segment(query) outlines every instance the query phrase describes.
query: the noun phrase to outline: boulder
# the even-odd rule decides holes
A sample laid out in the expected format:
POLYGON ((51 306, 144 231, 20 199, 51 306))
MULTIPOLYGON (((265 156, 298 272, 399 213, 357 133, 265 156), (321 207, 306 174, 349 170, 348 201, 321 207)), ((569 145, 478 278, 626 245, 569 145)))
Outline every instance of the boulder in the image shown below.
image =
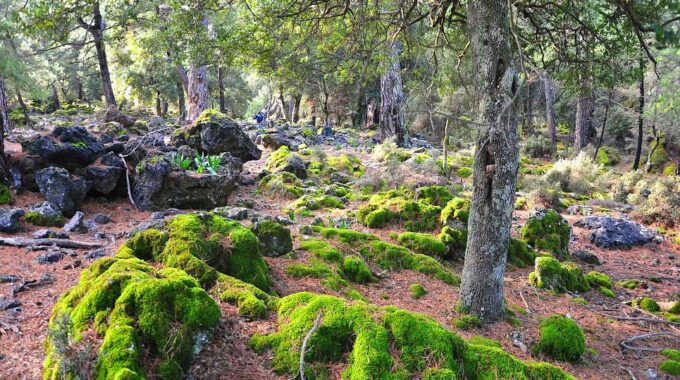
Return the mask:
POLYGON ((78 210, 74 215, 66 224, 63 228, 66 233, 75 232, 87 232, 87 227, 83 224, 84 213, 78 210))
POLYGON ((592 251, 588 250, 578 250, 572 254, 573 257, 578 260, 588 264, 596 265, 600 265, 601 263, 599 259, 592 251))
POLYGON ((19 231, 20 225, 20 219, 24 214, 24 210, 17 208, 12 209, 0 209, 0 232, 9 233, 15 233, 19 231))
POLYGON ((287 146, 290 150, 297 151, 299 145, 304 143, 304 138, 301 136, 290 136, 280 132, 275 132, 262 135, 260 141, 263 147, 267 149, 273 150, 277 150, 282 146, 287 146))
POLYGON ((33 238, 38 239, 53 238, 64 239, 68 239, 69 235, 66 233, 57 232, 49 229, 40 229, 32 234, 33 238))
POLYGON ((589 216, 582 219, 575 224, 576 226, 592 230, 589 238, 592 243, 603 248, 614 249, 618 249, 622 248, 627 249, 632 247, 649 243, 656 237, 656 232, 626 218, 618 218, 607 216, 589 216))
POLYGON ((289 229, 284 227, 280 224, 273 221, 266 220, 255 224, 250 228, 257 237, 259 241, 261 253, 266 256, 277 257, 291 252, 293 249, 291 234, 289 229))
POLYGON ((49 167, 38 171, 35 175, 35 179, 40 191, 46 198, 48 202, 57 207, 67 216, 72 216, 75 212, 79 203, 84 200, 91 186, 91 182, 77 176, 70 174, 67 170, 57 167, 49 167))
POLYGON ((40 135, 21 144, 30 155, 38 156, 50 164, 72 169, 86 166, 94 162, 103 151, 103 147, 84 127, 56 127, 50 135, 40 135))
POLYGON ((61 210, 47 201, 31 206, 25 218, 29 223, 39 226, 51 227, 49 226, 61 227, 64 223, 64 218, 61 210))
POLYGON ((176 131, 171 138, 172 145, 178 147, 183 145, 187 145, 197 150, 208 154, 215 155, 225 152, 231 153, 231 155, 240 159, 244 162, 252 160, 258 160, 261 156, 261 152, 257 147, 243 131, 237 122, 214 110, 205 110, 195 123, 182 129, 176 131))
POLYGON ((113 192, 121 179, 125 169, 122 166, 122 160, 120 167, 103 165, 95 165, 85 168, 83 175, 87 180, 91 181, 93 190, 102 195, 107 195, 113 192))

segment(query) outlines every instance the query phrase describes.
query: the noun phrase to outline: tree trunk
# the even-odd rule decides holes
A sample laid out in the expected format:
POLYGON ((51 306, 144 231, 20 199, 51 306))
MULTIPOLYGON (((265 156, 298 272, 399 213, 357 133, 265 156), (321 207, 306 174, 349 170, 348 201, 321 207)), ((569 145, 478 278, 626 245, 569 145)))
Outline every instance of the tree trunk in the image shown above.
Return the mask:
POLYGON ((603 138, 605 131, 607 121, 613 93, 613 89, 610 89, 606 106, 603 119, 601 131, 593 158, 593 160, 596 160, 599 150, 601 147, 603 142, 603 138))
POLYGON ((103 36, 103 21, 100 9, 99 3, 98 1, 94 3, 94 26, 90 26, 88 29, 93 37, 99 65, 102 82, 102 86, 107 106, 113 106, 117 107, 115 96, 113 90, 109 69, 103 36))
POLYGON ((391 47, 387 69, 381 78, 381 101, 380 124, 381 138, 385 139, 392 136, 396 136, 398 146, 403 147, 410 147, 410 139, 406 129, 404 112, 405 102, 399 57, 401 50, 401 42, 394 42, 391 47))
POLYGON ((645 58, 641 57, 639 61, 640 78, 639 79, 639 102, 638 125, 638 133, 636 150, 634 162, 633 166, 633 170, 637 170, 639 168, 642 151, 643 135, 644 116, 645 96, 645 86, 644 82, 645 68, 645 58))
POLYGON ((519 148, 517 126, 512 100, 518 89, 518 81, 509 40, 508 2, 501 0, 480 0, 468 2, 467 17, 473 65, 476 69, 475 88, 480 100, 477 121, 479 125, 473 169, 473 194, 468 224, 468 237, 460 293, 460 309, 487 321, 496 321, 505 316, 504 293, 504 274, 506 267, 519 158, 519 148))
POLYGON ((55 111, 60 109, 61 107, 57 89, 54 83, 51 83, 52 94, 51 99, 54 105, 55 109, 55 111))
POLYGON ((548 75, 544 75, 542 79, 543 79, 546 107, 546 116, 548 124, 550 139, 554 147, 556 143, 556 127, 554 113, 554 88, 552 80, 548 75))
POLYGON ((7 158, 4 151, 4 134, 5 132, 9 133, 10 129, 10 125, 9 112, 4 84, 4 78, 0 75, 0 185, 9 186, 12 184, 7 158))
POLYGON ((187 114, 185 100, 185 89, 181 81, 179 81, 178 83, 177 81, 178 101, 178 113, 179 113, 178 117, 180 121, 186 120, 185 119, 187 114))
POLYGON ((226 114, 227 114, 227 110, 225 98, 224 78, 224 72, 222 67, 218 67, 217 70, 218 83, 219 95, 219 109, 221 113, 226 114))
POLYGON ((592 117, 594 110, 592 96, 592 91, 589 86, 586 86, 581 89, 577 102, 576 119, 574 137, 574 147, 576 154, 588 145, 590 132, 592 125, 592 117))
POLYGON ((287 104, 286 104, 282 88, 279 88, 278 102, 279 108, 281 114, 283 119, 287 121, 289 120, 287 113, 287 104))
POLYGON ((155 107, 156 115, 160 117, 162 113, 162 108, 160 96, 160 92, 158 90, 156 93, 155 103, 155 107))
POLYGON ((188 76, 188 114, 187 119, 191 122, 195 121, 204 110, 208 108, 208 92, 207 69, 206 65, 198 66, 191 64, 188 76))
POLYGON ((533 122, 533 95, 532 90, 533 82, 531 79, 527 79, 526 86, 526 98, 524 103, 525 113, 525 126, 527 130, 523 131, 525 136, 530 135, 534 135, 535 133, 533 122))
POLYGON ((292 98, 293 107, 292 114, 292 122, 294 123, 298 123, 299 121, 300 109, 302 97, 302 94, 298 93, 295 93, 292 98))
POLYGON ((17 100, 22 110, 24 118, 24 123, 25 121, 26 126, 31 126, 32 124, 29 114, 28 109, 24 101, 20 90, 18 88, 17 90, 17 100))

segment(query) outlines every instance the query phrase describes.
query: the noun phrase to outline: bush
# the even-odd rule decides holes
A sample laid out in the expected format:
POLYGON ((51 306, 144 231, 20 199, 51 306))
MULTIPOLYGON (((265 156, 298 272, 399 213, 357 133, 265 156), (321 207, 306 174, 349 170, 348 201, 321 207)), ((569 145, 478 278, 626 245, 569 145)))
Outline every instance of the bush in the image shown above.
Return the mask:
POLYGON ((596 157, 596 162, 601 165, 608 166, 613 166, 619 163, 621 158, 620 155, 616 149, 606 146, 601 146, 596 157))
POLYGON ((592 160, 585 152, 581 152, 578 156, 572 159, 559 159, 553 166, 543 177, 545 182, 565 192, 572 192, 578 194, 586 195, 603 186, 600 182, 602 179, 603 167, 592 160))
POLYGON ((539 134, 537 135, 533 135, 528 137, 525 144, 523 148, 523 152, 527 155, 533 158, 537 158, 551 156, 555 153, 554 147, 550 139, 539 134))
POLYGON ((578 324, 571 319, 563 316, 554 315, 541 322, 539 326, 540 331, 539 342, 533 349, 537 352, 541 352, 556 360, 573 362, 579 360, 585 352, 585 338, 582 330, 578 324))
POLYGON ((627 198, 630 204, 637 206, 634 215, 642 220, 645 224, 659 223, 669 227, 675 226, 680 220, 680 177, 661 177, 654 179, 640 181, 635 185, 635 189, 627 198))

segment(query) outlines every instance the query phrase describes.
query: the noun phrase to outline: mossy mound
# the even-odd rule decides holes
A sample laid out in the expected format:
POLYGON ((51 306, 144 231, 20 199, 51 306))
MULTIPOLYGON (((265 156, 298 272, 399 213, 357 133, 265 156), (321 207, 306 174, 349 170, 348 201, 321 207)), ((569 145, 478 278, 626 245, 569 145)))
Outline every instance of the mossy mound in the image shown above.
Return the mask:
POLYGON ((548 251, 554 255, 557 259, 562 260, 569 258, 569 243, 571 235, 571 228, 567 221, 555 210, 547 209, 549 210, 539 210, 527 220, 525 224, 520 231, 520 237, 523 239, 535 249, 548 251))
POLYGON ((441 224, 448 225, 462 224, 462 226, 466 227, 469 216, 470 206, 471 208, 471 202, 469 199, 459 198, 454 198, 448 202, 441 212, 440 217, 441 224))
POLYGON ((680 301, 676 301, 669 309, 668 312, 672 314, 680 314, 680 301))
POLYGON ((374 277, 372 272, 362 258, 355 255, 349 255, 344 257, 342 265, 342 270, 346 277, 353 282, 358 283, 367 283, 373 281, 374 277))
POLYGON ((603 287, 611 289, 613 284, 610 278, 605 274, 600 272, 594 271, 586 273, 585 277, 591 287, 597 288, 598 287, 603 287))
POLYGON ((302 242, 301 241, 299 248, 302 250, 307 251, 311 253, 315 256, 329 262, 341 263, 343 258, 343 253, 331 244, 323 240, 315 238, 311 238, 302 242))
POLYGON ((349 285, 341 269, 315 259, 311 259, 309 264, 297 263, 289 265, 285 270, 286 274, 295 278, 303 278, 308 277, 320 279, 323 286, 335 291, 339 291, 340 289, 349 285))
POLYGON ((452 324, 459 329, 464 330, 469 330, 473 328, 482 327, 482 322, 478 317, 470 315, 463 315, 453 319, 452 324))
POLYGON ((301 197, 289 205, 287 209, 296 210, 304 209, 307 210, 317 210, 325 208, 345 209, 345 204, 341 199, 335 196, 322 194, 308 194, 301 197))
POLYGON ((532 249, 528 245, 524 240, 520 239, 516 239, 511 237, 509 241, 508 252, 508 262, 513 265, 517 267, 523 268, 532 265, 535 261, 536 255, 532 249))
POLYGON ((353 155, 343 154, 339 156, 330 156, 332 157, 321 156, 315 157, 310 161, 308 171, 320 177, 330 177, 332 173, 339 172, 354 178, 360 177, 365 173, 365 168, 360 159, 353 155))
POLYGON ((44 215, 39 212, 35 211, 27 211, 24 217, 28 223, 38 226, 47 227, 62 227, 65 222, 65 218, 61 215, 48 216, 44 215))
POLYGON ((289 199, 296 199, 304 194, 303 183, 294 174, 286 172, 282 172, 280 173, 270 174, 261 179, 257 189, 258 193, 270 196, 281 197, 289 199))
POLYGON ((439 239, 429 234, 409 232, 405 232, 400 234, 397 239, 400 245, 404 246, 417 253, 423 254, 434 257, 441 257, 445 256, 446 250, 445 244, 439 239))
POLYGON ((390 224, 403 224, 406 230, 417 232, 434 230, 438 225, 437 219, 442 207, 440 203, 444 199, 438 190, 430 190, 431 188, 419 188, 415 191, 399 190, 392 190, 373 195, 367 204, 358 210, 356 216, 359 223, 371 228, 382 228, 390 224), (415 194, 421 194, 420 199, 415 194))
POLYGON ((413 299, 418 299, 424 296, 428 293, 422 285, 415 283, 410 285, 410 289, 411 295, 413 299))
POLYGON ((463 259, 464 254, 467 242, 467 230, 456 229, 452 227, 444 226, 439 235, 439 239, 445 246, 445 253, 444 257, 449 258, 463 259))
POLYGON ((308 176, 305 163, 299 155, 292 153, 287 146, 283 145, 271 154, 265 165, 265 170, 273 173, 288 172, 292 173, 299 178, 304 179, 308 176))
POLYGON ((585 351, 585 338, 581 327, 573 320, 564 316, 554 315, 542 321, 539 326, 540 332, 539 341, 534 348, 535 352, 541 352, 556 360, 565 361, 578 361, 583 355, 585 351))
POLYGON ((675 349, 665 349, 661 351, 662 355, 668 359, 662 362, 659 367, 659 370, 672 376, 680 376, 680 351, 675 349))
POLYGON ((595 161, 599 164, 606 166, 613 166, 619 163, 621 159, 619 152, 614 148, 606 146, 602 146, 598 151, 595 161))
POLYGON ((529 274, 529 282, 533 285, 539 288, 549 289, 558 292, 563 292, 567 291, 574 292, 584 292, 590 290, 590 286, 579 266, 572 262, 562 263, 551 257, 538 257, 535 261, 535 270, 529 274))
POLYGON ((266 256, 270 256, 274 257, 286 254, 292 251, 293 247, 291 233, 289 229, 276 222, 269 220, 265 220, 252 225, 251 229, 258 239, 261 253, 266 256))
POLYGON ((445 379, 466 378, 470 379, 515 378, 540 379, 570 379, 574 378, 558 368, 547 364, 524 362, 495 347, 470 344, 429 317, 391 307, 381 308, 361 302, 350 302, 331 296, 308 293, 296 293, 282 299, 279 305, 279 331, 270 335, 255 335, 251 340, 251 344, 258 352, 270 347, 274 353, 272 365, 279 374, 297 374, 299 370, 301 344, 305 336, 311 329, 318 315, 321 315, 319 326, 308 342, 308 350, 304 356, 306 376, 311 379, 324 378, 330 364, 346 362, 347 367, 341 376, 346 379, 411 379, 416 378, 445 379))
POLYGON ((656 147, 656 141, 652 141, 649 148, 650 149, 655 149, 650 158, 650 168, 653 172, 657 173, 661 171, 665 165, 669 162, 669 156, 666 147, 665 139, 661 139, 663 140, 656 147))
POLYGON ((657 312, 661 310, 661 308, 657 302, 653 299, 648 297, 642 297, 633 301, 633 306, 650 312, 657 312))
POLYGON ((98 379, 146 379, 145 363, 153 360, 157 365, 150 371, 156 376, 167 379, 179 379, 193 356, 207 340, 208 335, 220 318, 220 310, 215 302, 196 280, 181 270, 172 268, 156 269, 144 261, 136 258, 106 258, 97 261, 82 273, 80 282, 65 293, 55 305, 49 324, 43 375, 45 379, 79 378, 82 367, 78 367, 78 356, 88 354, 85 350, 101 341, 97 351, 96 370, 98 379), (86 330, 95 331, 99 338, 94 340, 86 330))

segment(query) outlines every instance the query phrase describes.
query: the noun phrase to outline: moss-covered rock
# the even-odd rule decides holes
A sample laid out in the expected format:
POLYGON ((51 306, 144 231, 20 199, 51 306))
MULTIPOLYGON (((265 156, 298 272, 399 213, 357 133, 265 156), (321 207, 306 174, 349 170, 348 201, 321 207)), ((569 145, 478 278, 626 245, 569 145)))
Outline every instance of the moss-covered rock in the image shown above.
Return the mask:
POLYGON ((556 360, 565 361, 578 361, 583 355, 585 351, 585 338, 582 329, 576 322, 569 318, 558 315, 554 315, 542 321, 540 325, 539 341, 533 349, 537 352, 541 352, 556 360))
POLYGON ((315 238, 311 238, 302 242, 301 241, 299 248, 302 250, 307 251, 311 253, 315 256, 324 260, 331 262, 337 263, 341 263, 343 258, 343 253, 331 244, 323 240, 315 238))
POLYGON ((549 289, 558 292, 563 292, 567 291, 574 292, 584 292, 590 290, 590 286, 578 265, 570 262, 562 263, 551 257, 538 257, 535 261, 535 270, 529 274, 529 282, 533 285, 539 288, 549 289))
POLYGON ((448 258, 463 259, 464 254, 467 242, 467 230, 462 230, 447 226, 444 226, 439 235, 439 239, 445 246, 445 253, 444 257, 448 258))
POLYGON ((586 280, 587 280, 591 287, 597 288, 599 287, 612 288, 612 282, 610 278, 605 274, 600 272, 594 271, 589 271, 585 276, 586 280))
POLYGON ((9 204, 12 200, 12 194, 9 186, 2 184, 0 184, 0 205, 2 205, 9 204))
POLYGON ((348 282, 343 278, 344 274, 332 266, 315 259, 311 259, 308 264, 295 263, 288 266, 285 271, 287 275, 296 278, 303 278, 308 277, 320 279, 322 285, 332 290, 338 291, 341 288, 347 286, 348 282))
POLYGON ((345 209, 345 204, 341 199, 335 196, 323 194, 308 194, 301 197, 288 206, 289 209, 294 210, 304 209, 307 210, 317 210, 325 208, 345 209))
POLYGON ((441 210, 441 206, 429 202, 439 203, 442 200, 441 195, 435 196, 432 194, 425 195, 421 198, 417 198, 416 195, 420 190, 413 192, 394 190, 379 193, 372 196, 367 204, 361 207, 356 214, 357 220, 362 224, 371 228, 382 228, 389 224, 403 224, 408 231, 413 231, 417 232, 434 230, 438 225, 437 218, 441 210))
POLYGON ((539 210, 530 217, 520 231, 520 236, 535 249, 548 251, 560 260, 565 260, 569 258, 569 243, 571 235, 571 228, 567 221, 556 211, 550 210, 539 210))
POLYGON ((659 305, 654 299, 647 297, 642 297, 633 301, 633 306, 650 312, 657 312, 661 310, 660 306, 659 305))
POLYGON ((478 317, 470 315, 463 315, 453 319, 452 324, 459 329, 464 330, 469 330, 473 328, 482 327, 482 322, 478 317))
POLYGON ((171 268, 157 269, 140 259, 132 258, 105 258, 94 263, 82 273, 80 282, 65 293, 55 305, 49 324, 43 375, 45 379, 80 378, 77 356, 88 352, 77 353, 91 346, 97 346, 96 377, 102 379, 146 379, 145 365, 153 359, 157 364, 149 373, 169 379, 181 379, 182 368, 187 367, 192 357, 207 340, 208 335, 220 318, 220 311, 214 300, 199 285, 197 281, 182 270, 171 268), (94 339, 88 332, 91 328, 101 339, 94 339))
POLYGON ((668 348, 661 351, 662 356, 668 358, 659 365, 659 370, 672 376, 680 376, 680 350, 672 349, 668 348))
POLYGON ((441 240, 429 234, 409 232, 405 232, 400 234, 397 239, 400 245, 404 246, 417 253, 423 254, 434 257, 443 257, 446 252, 446 246, 441 240))
POLYGON ((424 287, 420 284, 416 283, 410 285, 410 289, 411 295, 413 299, 418 299, 426 295, 428 293, 427 292, 424 287))
POLYGON ((374 277, 372 272, 362 258, 355 255, 349 255, 344 257, 342 265, 342 270, 346 277, 351 281, 357 283, 365 283, 373 281, 374 277))
POLYGON ((258 192, 265 195, 285 198, 290 199, 296 199, 304 194, 303 183, 294 174, 286 172, 282 172, 280 173, 272 174, 268 175, 261 179, 260 183, 258 185, 258 192))
POLYGON ((291 252, 293 249, 292 239, 290 230, 280 224, 270 220, 266 220, 252 225, 251 229, 258 239, 261 253, 266 256, 277 257, 291 252))
POLYGON ((599 164, 606 166, 613 166, 619 163, 621 159, 619 152, 614 148, 607 146, 602 146, 598 151, 595 161, 599 164))
POLYGON ((516 266, 522 268, 532 265, 535 261, 536 255, 533 251, 524 240, 520 239, 516 239, 511 237, 509 241, 508 252, 508 262, 516 266))
POLYGON ((471 206, 471 202, 469 199, 459 198, 454 198, 448 202, 441 212, 440 217, 441 224, 462 228, 466 228, 469 215, 469 211, 471 206))
POLYGON ((288 172, 293 174, 302 179, 308 178, 307 177, 306 163, 296 154, 291 153, 289 148, 284 145, 271 154, 265 165, 266 170, 273 173, 288 172))
POLYGON ((346 379, 410 379, 414 378, 445 379, 465 378, 476 379, 516 378, 539 379, 573 379, 570 375, 555 367, 540 363, 523 362, 496 347, 468 344, 458 336, 427 316, 391 307, 381 308, 361 302, 350 302, 331 296, 308 293, 296 293, 282 299, 279 305, 279 330, 271 335, 255 335, 251 340, 251 345, 258 351, 271 348, 274 354, 272 364, 277 373, 284 374, 297 374, 299 370, 301 343, 317 318, 321 314, 319 328, 308 341, 308 350, 304 357, 306 362, 305 371, 308 378, 323 378, 330 364, 344 362, 348 365, 341 376, 346 379))

